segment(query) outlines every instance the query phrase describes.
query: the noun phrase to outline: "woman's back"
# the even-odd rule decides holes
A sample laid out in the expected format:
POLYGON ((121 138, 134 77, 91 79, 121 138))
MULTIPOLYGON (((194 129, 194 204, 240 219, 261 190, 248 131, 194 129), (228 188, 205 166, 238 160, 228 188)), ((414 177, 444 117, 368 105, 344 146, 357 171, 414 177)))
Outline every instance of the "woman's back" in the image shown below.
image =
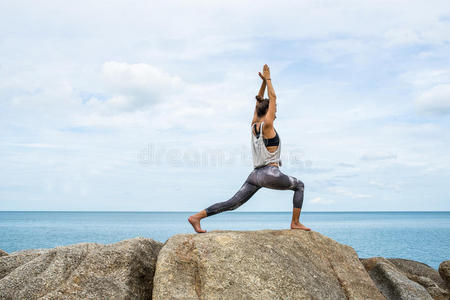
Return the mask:
MULTIPOLYGON (((271 131, 267 129, 264 129, 264 123, 263 127, 264 131, 263 136, 263 141, 269 152, 274 152, 277 150, 279 143, 279 136, 276 130, 271 125, 270 129, 272 130, 272 134, 268 133, 274 137, 268 138, 266 133, 271 131)), ((260 132, 258 128, 261 127, 261 121, 259 122, 253 123, 253 134, 258 138, 260 134, 260 132)))

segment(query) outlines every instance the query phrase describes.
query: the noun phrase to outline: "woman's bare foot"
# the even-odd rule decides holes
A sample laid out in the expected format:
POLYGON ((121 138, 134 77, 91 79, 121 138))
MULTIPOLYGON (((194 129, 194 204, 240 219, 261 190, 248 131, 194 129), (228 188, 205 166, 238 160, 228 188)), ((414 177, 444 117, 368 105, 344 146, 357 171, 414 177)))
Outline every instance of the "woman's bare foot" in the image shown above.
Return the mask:
POLYGON ((292 222, 291 225, 291 229, 299 229, 307 231, 310 231, 311 229, 305 226, 299 222, 292 222))
POLYGON ((206 232, 206 230, 202 230, 200 224, 200 219, 197 218, 193 216, 190 216, 188 219, 188 220, 193 227, 196 232, 198 233, 202 233, 206 232))

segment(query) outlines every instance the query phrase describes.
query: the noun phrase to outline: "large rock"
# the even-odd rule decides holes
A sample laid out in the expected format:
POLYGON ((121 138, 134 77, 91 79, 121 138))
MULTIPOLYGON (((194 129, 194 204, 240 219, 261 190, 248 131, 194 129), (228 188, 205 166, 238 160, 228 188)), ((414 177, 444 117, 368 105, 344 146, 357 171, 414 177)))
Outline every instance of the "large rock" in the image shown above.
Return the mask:
POLYGON ((36 299, 40 298, 49 299, 151 299, 153 278, 158 253, 162 246, 162 243, 147 238, 135 238, 112 244, 83 243, 47 249, 28 250, 10 253, 9 255, 0 257, 0 299, 36 299))
POLYGON ((448 288, 449 286, 450 288, 450 260, 445 260, 447 261, 443 261, 439 266, 439 273, 442 279, 446 282, 448 288))
POLYGON ((9 255, 8 254, 8 253, 1 249, 0 250, 0 257, 3 256, 9 255))
POLYGON ((401 259, 388 259, 380 257, 375 257, 361 260, 369 274, 379 289, 387 299, 449 299, 449 294, 445 287, 444 283, 440 277, 437 271, 425 264, 411 260, 401 259))
POLYGON ((177 234, 168 239, 159 254, 154 279, 153 299, 329 299, 384 299, 360 262, 354 249, 313 231, 308 232, 300 230, 263 230, 259 231, 215 231, 199 234, 177 234))

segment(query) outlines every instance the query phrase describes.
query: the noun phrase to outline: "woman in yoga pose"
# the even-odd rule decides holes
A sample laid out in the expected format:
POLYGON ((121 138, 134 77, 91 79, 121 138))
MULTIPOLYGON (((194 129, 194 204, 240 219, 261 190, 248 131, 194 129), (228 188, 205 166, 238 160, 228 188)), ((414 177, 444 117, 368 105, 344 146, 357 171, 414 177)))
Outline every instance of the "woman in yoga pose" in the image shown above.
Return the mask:
POLYGON ((252 122, 252 150, 254 170, 250 174, 240 189, 227 201, 216 203, 197 213, 189 217, 188 220, 191 224, 196 232, 201 233, 206 232, 206 230, 202 230, 200 224, 200 219, 225 211, 234 210, 243 204, 248 200, 262 187, 273 189, 284 190, 290 189, 294 191, 293 202, 293 212, 291 224, 291 229, 299 229, 309 231, 310 229, 299 222, 300 214, 303 202, 304 190, 304 186, 303 182, 294 177, 283 174, 279 169, 282 164, 280 157, 281 145, 280 139, 278 134, 274 128, 273 123, 276 118, 276 95, 272 85, 269 67, 265 64, 263 68, 263 73, 259 72, 259 76, 263 79, 262 84, 256 99, 257 101, 252 122), (266 87, 267 85, 269 99, 263 99, 266 87))

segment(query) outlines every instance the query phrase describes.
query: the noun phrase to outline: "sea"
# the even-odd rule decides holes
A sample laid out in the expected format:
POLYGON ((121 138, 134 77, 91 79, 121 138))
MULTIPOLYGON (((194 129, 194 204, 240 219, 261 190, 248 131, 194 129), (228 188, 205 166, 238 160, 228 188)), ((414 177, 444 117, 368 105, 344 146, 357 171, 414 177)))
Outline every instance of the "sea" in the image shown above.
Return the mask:
MULTIPOLYGON (((145 237, 164 242, 171 236, 180 233, 195 233, 186 218, 196 212, 129 212, 71 211, 0 211, 0 248, 8 253, 26 249, 48 248, 84 242, 108 244, 135 237, 145 237)), ((300 221, 313 230, 354 248, 360 258, 379 256, 390 258, 403 258, 422 262, 436 269, 442 261, 450 259, 450 212, 302 212, 300 221)), ((217 230, 240 230, 289 229, 291 212, 250 212, 229 211, 205 218, 201 222, 202 228, 208 231, 217 230)))

